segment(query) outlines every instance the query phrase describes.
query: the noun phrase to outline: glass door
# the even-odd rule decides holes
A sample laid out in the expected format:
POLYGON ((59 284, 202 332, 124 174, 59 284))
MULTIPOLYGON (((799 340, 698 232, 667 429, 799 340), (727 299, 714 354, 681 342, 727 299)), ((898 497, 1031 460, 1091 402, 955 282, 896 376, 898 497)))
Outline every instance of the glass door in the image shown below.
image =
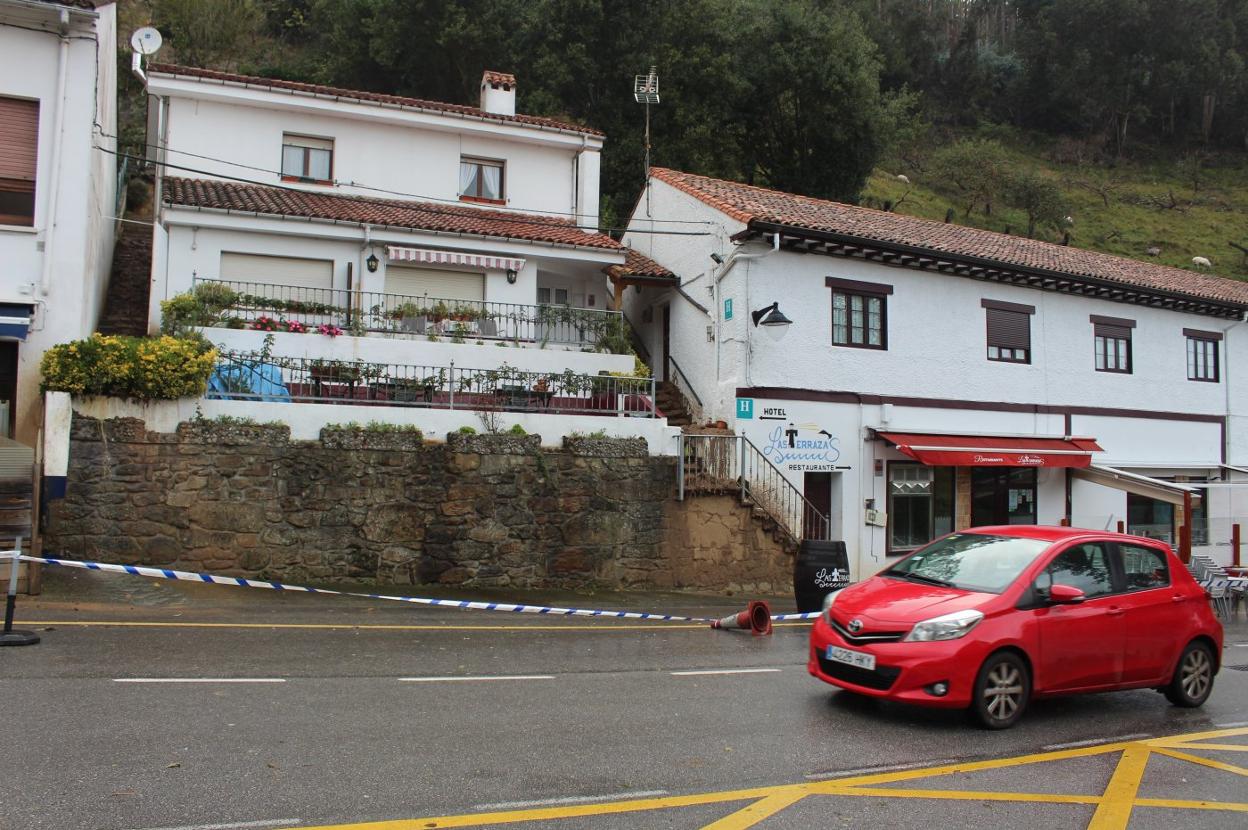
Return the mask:
POLYGON ((976 467, 971 469, 972 511, 972 526, 1036 524, 1036 502, 1037 476, 1035 468, 987 467, 976 467))

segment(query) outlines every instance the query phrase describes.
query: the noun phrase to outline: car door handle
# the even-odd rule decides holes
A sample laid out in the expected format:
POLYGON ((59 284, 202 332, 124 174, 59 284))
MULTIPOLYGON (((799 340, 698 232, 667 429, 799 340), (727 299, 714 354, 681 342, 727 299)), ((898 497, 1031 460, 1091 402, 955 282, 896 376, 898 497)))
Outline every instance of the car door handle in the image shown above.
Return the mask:
POLYGON ((1116 607, 1110 607, 1107 611, 1108 615, 1113 617, 1122 616, 1124 613, 1123 609, 1116 607))
POLYGON ((1172 597, 1172 602, 1177 603, 1182 603, 1186 601, 1187 597, 1178 595, 1172 597))

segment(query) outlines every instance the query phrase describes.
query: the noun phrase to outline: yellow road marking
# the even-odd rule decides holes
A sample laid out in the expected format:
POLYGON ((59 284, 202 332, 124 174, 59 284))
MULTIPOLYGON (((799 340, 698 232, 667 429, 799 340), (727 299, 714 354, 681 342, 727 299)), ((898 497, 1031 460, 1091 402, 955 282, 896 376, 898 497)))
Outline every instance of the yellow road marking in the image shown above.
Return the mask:
POLYGON ((1171 748, 1154 748, 1154 752, 1180 760, 1205 766, 1222 771, 1248 777, 1248 769, 1238 766, 1181 752, 1171 748))
POLYGON ((1087 830, 1125 830, 1128 825, 1140 782, 1145 771, 1151 750, 1146 745, 1127 746, 1122 753, 1114 773, 1105 789, 1103 799, 1097 809, 1089 825, 1087 830))
POLYGON ((1227 811, 1248 812, 1248 803, 1197 801, 1158 799, 1137 799, 1135 802, 1136 806, 1182 809, 1222 810, 1227 811))
MULTIPOLYGON (((657 622, 641 624, 612 623, 609 618, 601 618, 604 622, 599 625, 570 624, 552 625, 515 625, 359 624, 228 623, 180 622, 96 621, 55 621, 27 620, 22 623, 28 626, 133 627, 138 628, 205 628, 260 629, 359 630, 435 631, 558 631, 627 631, 665 629, 709 629, 709 623, 665 623, 657 622)), ((808 621, 795 623, 775 623, 772 627, 784 627, 809 625, 808 621)))
POLYGON ((1172 743, 1165 745, 1170 748, 1177 749, 1199 749, 1223 751, 1248 752, 1248 745, 1236 744, 1218 744, 1200 743, 1194 744, 1184 743, 1180 744, 1176 743, 1172 743))
POLYGON ((732 814, 705 826, 702 830, 745 830, 793 805, 808 795, 806 791, 779 792, 757 801, 732 814))
POLYGON ((1097 795, 1083 795, 1007 792, 968 791, 932 789, 902 789, 863 787, 852 786, 827 794, 838 796, 869 796, 891 798, 911 798, 928 799, 1054 803, 1085 804, 1101 804, 1104 797, 1097 795))

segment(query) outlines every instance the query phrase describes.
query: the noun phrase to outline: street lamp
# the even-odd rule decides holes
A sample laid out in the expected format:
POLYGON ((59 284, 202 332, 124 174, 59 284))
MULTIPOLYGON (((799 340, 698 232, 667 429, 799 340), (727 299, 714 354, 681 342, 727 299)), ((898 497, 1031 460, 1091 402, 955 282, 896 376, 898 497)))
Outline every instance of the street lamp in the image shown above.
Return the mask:
POLYGON ((778 309, 778 302, 773 302, 770 306, 754 311, 751 314, 754 326, 785 326, 789 325, 793 322, 778 309))

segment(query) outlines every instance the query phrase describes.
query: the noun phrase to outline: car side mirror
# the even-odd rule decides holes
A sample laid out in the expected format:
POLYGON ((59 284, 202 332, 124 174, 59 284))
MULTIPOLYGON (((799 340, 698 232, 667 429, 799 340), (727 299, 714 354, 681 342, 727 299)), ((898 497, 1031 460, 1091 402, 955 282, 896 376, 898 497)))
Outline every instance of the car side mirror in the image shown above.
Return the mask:
POLYGON ((1083 602, 1086 598, 1085 592, 1073 586, 1061 584, 1055 584, 1050 587, 1048 592, 1050 602, 1054 604, 1077 604, 1083 602))

